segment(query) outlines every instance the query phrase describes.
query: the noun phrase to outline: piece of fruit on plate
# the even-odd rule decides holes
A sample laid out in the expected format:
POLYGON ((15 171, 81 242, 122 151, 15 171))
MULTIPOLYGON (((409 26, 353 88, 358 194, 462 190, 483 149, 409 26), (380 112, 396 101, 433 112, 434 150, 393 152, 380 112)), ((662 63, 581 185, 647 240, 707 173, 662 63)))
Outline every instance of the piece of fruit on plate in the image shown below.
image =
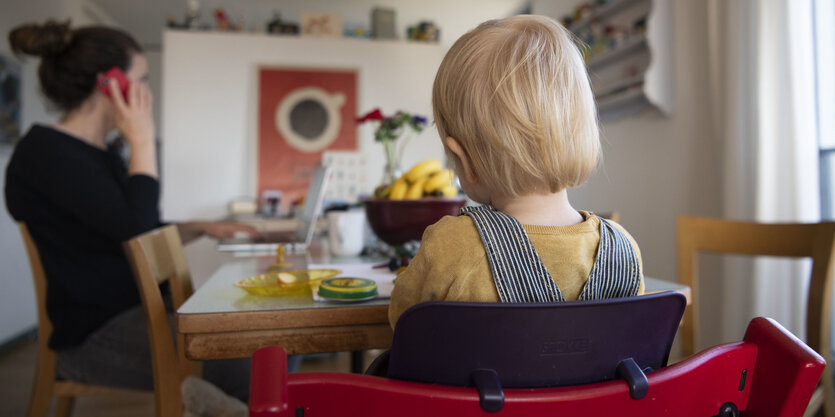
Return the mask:
POLYGON ((254 276, 235 282, 233 285, 255 295, 276 295, 294 293, 317 287, 322 280, 334 277, 340 274, 343 271, 336 269, 313 269, 311 270, 296 270, 268 273, 254 276))

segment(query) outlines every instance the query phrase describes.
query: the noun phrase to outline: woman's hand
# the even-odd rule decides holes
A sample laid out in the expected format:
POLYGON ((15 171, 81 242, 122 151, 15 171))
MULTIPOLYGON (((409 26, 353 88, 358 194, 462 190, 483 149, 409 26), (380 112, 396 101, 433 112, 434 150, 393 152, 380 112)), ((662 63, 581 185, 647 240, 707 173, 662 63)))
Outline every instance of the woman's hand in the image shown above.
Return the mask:
POLYGON ((253 227, 244 223, 230 222, 207 222, 203 229, 204 233, 209 236, 215 238, 231 238, 239 235, 244 234, 257 241, 263 239, 261 233, 253 227))
POLYGON ((141 82, 131 82, 128 89, 128 99, 126 103, 119 90, 118 82, 112 78, 108 84, 115 110, 114 120, 116 127, 120 132, 131 148, 131 154, 129 164, 129 174, 142 174, 157 177, 155 134, 155 128, 153 118, 152 96, 148 86, 141 82))
POLYGON ((232 238, 238 235, 243 234, 249 235, 254 241, 263 241, 263 236, 256 228, 244 223, 220 221, 218 222, 193 222, 179 223, 178 228, 182 242, 185 244, 203 235, 206 235, 215 238, 232 238))

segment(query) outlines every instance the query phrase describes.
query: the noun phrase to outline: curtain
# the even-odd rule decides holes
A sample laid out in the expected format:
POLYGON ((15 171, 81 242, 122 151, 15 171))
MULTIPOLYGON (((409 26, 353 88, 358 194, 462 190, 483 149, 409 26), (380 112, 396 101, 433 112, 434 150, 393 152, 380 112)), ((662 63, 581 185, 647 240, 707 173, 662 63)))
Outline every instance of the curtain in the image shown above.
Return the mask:
MULTIPOLYGON (((722 163, 724 183, 723 196, 725 218, 767 222, 815 222, 820 220, 818 169, 818 144, 815 111, 813 17, 811 1, 773 0, 710 0, 708 29, 713 133, 723 139, 725 157, 722 163)), ((770 259, 745 260, 732 258, 726 262, 722 294, 715 297, 721 301, 722 319, 718 334, 703 336, 704 342, 737 340, 752 317, 763 315, 774 318, 798 336, 805 337, 805 301, 811 262, 770 259)))

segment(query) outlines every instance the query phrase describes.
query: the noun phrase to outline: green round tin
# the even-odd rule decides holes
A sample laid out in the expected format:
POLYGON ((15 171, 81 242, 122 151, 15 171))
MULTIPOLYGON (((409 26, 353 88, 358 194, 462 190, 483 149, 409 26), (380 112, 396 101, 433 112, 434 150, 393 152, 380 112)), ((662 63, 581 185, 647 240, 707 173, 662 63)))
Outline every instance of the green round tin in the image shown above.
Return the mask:
POLYGON ((321 297, 333 300, 348 301, 356 301, 372 299, 377 295, 377 286, 375 282, 369 279, 359 278, 340 277, 338 278, 332 278, 324 280, 320 283, 318 292, 321 297))

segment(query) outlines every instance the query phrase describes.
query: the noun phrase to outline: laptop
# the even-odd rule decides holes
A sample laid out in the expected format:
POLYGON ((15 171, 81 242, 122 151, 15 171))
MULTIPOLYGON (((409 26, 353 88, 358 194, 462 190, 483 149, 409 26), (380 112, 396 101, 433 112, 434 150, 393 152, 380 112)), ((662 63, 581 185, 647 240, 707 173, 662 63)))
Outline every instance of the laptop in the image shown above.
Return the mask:
POLYGON ((256 242, 247 237, 238 237, 219 240, 217 250, 227 252, 275 251, 279 246, 284 246, 290 251, 303 251, 308 248, 312 240, 317 220, 321 212, 327 184, 330 174, 330 167, 318 165, 314 171, 308 188, 303 207, 297 215, 298 224, 295 231, 267 232, 263 234, 264 240, 256 242))

